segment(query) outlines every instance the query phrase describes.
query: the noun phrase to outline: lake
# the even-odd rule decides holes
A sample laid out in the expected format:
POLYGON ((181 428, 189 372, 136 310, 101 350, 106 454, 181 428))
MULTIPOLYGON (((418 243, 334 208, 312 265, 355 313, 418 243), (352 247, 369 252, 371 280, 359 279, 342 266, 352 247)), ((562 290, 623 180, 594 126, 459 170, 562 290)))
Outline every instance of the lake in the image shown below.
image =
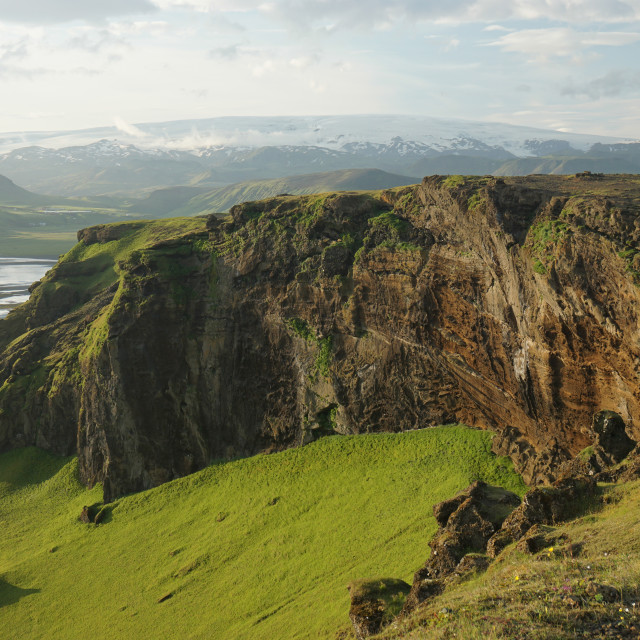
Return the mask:
POLYGON ((13 307, 26 301, 29 296, 28 288, 34 282, 42 278, 47 271, 52 268, 56 261, 52 260, 24 258, 6 258, 0 257, 0 318, 4 318, 13 307))

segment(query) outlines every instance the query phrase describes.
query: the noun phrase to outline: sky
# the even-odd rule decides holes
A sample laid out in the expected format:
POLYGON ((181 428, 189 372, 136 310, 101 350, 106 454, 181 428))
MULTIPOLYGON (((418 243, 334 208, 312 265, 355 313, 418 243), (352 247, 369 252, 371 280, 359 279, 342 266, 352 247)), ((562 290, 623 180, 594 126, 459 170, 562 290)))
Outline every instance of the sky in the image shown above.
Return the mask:
POLYGON ((54 0, 0 0, 0 131, 67 130, 115 124, 124 131, 134 123, 238 115, 406 114, 498 122, 575 132, 640 138, 640 0, 54 0))

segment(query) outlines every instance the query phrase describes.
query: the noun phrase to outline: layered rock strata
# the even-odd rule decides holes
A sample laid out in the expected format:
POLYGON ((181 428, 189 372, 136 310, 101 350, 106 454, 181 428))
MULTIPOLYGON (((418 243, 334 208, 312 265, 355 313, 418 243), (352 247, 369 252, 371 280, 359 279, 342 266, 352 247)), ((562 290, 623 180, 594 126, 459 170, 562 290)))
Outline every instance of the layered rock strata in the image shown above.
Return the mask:
POLYGON ((79 232, 79 244, 34 288, 31 300, 0 322, 0 450, 33 444, 61 454, 79 454, 82 478, 89 484, 103 482, 106 499, 156 485, 220 459, 304 444, 324 434, 404 430, 457 421, 496 431, 495 449, 512 457, 528 482, 552 481, 556 467, 591 443, 591 416, 601 409, 617 411, 635 440, 639 415, 640 189, 632 177, 432 178, 417 186, 370 193, 275 198, 232 208, 231 216, 103 226, 79 232))

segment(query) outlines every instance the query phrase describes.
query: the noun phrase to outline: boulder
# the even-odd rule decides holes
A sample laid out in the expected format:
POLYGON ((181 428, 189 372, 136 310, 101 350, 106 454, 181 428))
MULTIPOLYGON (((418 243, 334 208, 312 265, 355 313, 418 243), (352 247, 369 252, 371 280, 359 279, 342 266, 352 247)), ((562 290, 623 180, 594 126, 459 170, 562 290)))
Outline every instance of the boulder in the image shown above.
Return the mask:
POLYGON ((419 605, 429 599, 442 593, 444 589, 444 585, 441 580, 427 578, 414 581, 401 613, 403 615, 411 612, 419 605))
POLYGON ((588 501, 595 495, 597 487, 595 479, 591 477, 581 477, 579 478, 568 478, 556 481, 551 487, 535 488, 526 493, 520 506, 513 511, 504 521, 500 530, 488 541, 487 552, 490 557, 494 558, 508 545, 521 539, 535 525, 552 525, 574 517, 583 511, 588 501))
POLYGON ((390 622, 400 611, 411 588, 406 582, 392 578, 377 578, 353 581, 348 587, 351 599, 349 614, 357 640, 362 640, 378 633, 386 622, 390 622))
POLYGON ((491 561, 489 557, 483 554, 475 553, 469 553, 464 556, 455 569, 452 575, 447 578, 447 582, 456 581, 473 574, 486 571, 491 561))
POLYGON ((476 570, 482 563, 475 563, 471 560, 462 561, 471 552, 484 553, 489 540, 505 519, 520 503, 518 496, 504 489, 488 485, 481 481, 476 481, 457 495, 434 506, 433 513, 440 527, 433 539, 429 543, 431 554, 425 565, 415 574, 411 593, 403 610, 407 612, 424 600, 440 592, 443 580, 449 576, 460 575, 467 571, 467 566, 473 564, 475 569, 469 566, 468 570, 476 570))
POLYGON ((547 549, 554 547, 560 543, 566 542, 566 536, 555 534, 555 528, 535 523, 519 541, 516 548, 523 553, 535 554, 547 549))

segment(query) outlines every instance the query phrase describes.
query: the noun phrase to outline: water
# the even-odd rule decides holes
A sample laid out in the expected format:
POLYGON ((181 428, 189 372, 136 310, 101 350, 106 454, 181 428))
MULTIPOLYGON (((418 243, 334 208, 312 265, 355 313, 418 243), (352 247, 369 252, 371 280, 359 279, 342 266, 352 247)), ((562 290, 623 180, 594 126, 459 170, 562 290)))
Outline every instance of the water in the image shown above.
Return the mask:
POLYGON ((29 296, 28 287, 34 282, 42 278, 47 271, 56 263, 52 260, 25 258, 6 258, 0 257, 0 319, 5 317, 11 309, 27 300, 29 296))

